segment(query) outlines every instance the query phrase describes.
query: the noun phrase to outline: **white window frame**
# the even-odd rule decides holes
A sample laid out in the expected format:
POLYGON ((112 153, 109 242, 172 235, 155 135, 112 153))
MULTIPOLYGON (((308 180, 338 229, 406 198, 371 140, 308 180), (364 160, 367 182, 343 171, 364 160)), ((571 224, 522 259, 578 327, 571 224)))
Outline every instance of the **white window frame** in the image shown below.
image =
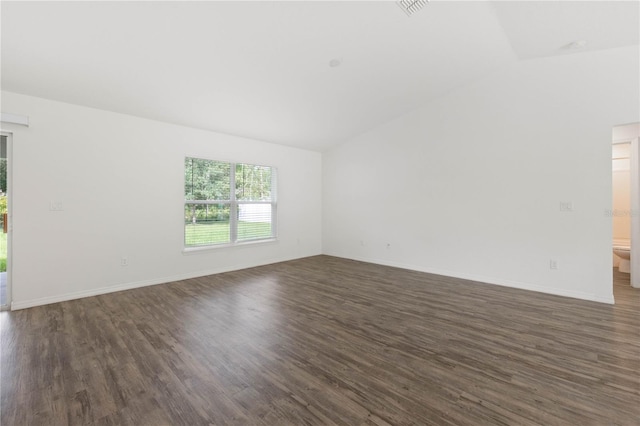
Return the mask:
MULTIPOLYGON (((212 205, 229 204, 229 210, 230 242, 206 244, 194 246, 190 246, 186 244, 186 228, 183 217, 183 252, 187 253, 229 247, 273 242, 277 241, 277 169, 272 166, 233 161, 218 160, 194 156, 185 156, 185 159, 195 159, 228 164, 230 168, 230 200, 188 200, 184 197, 183 208, 183 215, 184 217, 184 207, 188 205, 198 204, 203 205, 212 205), (236 182, 236 166, 240 164, 263 167, 267 167, 271 169, 271 201, 240 201, 236 199, 236 190, 235 186, 236 182), (242 240, 237 240, 238 228, 238 206, 242 204, 264 204, 271 205, 271 236, 267 237, 242 240)), ((187 182, 183 182, 182 190, 184 195, 184 187, 187 182)))

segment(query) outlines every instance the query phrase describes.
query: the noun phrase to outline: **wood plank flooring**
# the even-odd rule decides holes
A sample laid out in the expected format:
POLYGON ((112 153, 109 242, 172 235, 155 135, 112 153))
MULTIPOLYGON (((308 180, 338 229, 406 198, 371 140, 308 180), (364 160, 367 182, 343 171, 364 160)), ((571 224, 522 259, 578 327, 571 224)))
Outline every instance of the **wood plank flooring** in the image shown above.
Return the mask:
POLYGON ((640 425, 640 291, 631 288, 625 275, 617 273, 614 306, 518 290, 325 256, 321 256, 1 314, 1 425, 421 425, 640 425))

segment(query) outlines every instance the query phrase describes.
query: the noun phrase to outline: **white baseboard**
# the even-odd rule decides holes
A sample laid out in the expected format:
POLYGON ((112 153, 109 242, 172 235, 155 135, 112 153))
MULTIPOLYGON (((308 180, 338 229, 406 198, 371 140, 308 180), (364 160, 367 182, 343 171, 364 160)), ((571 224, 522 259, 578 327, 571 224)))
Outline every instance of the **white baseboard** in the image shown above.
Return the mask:
MULTIPOLYGON (((78 299, 138 288, 155 285, 171 283, 172 282, 211 275, 228 272, 287 261, 302 258, 298 256, 294 256, 263 261, 258 263, 230 266, 208 270, 187 273, 134 282, 119 284, 93 289, 40 298, 21 301, 15 301, 11 303, 11 311, 17 310, 78 299)), ((302 256, 305 257, 314 255, 302 256)))
MULTIPOLYGON (((296 256, 268 260, 253 264, 231 266, 164 277, 134 282, 119 284, 93 289, 34 299, 15 302, 11 303, 11 310, 16 310, 100 295, 154 285, 164 284, 182 280, 217 274, 298 259, 302 257, 296 256)), ((435 268, 431 268, 382 260, 326 253, 327 255, 360 261, 439 275, 458 278, 477 282, 497 285, 573 298, 610 304, 614 303, 613 294, 609 297, 602 297, 588 293, 551 288, 528 283, 463 273, 435 268)))
POLYGON ((493 277, 482 276, 435 268, 426 267, 396 262, 377 259, 371 259, 355 256, 347 256, 324 253, 328 255, 365 262, 411 270, 450 277, 458 278, 485 284, 490 284, 543 293, 609 304, 614 304, 614 298, 612 293, 609 297, 604 297, 589 293, 547 287, 534 284, 510 280, 501 279, 493 277))

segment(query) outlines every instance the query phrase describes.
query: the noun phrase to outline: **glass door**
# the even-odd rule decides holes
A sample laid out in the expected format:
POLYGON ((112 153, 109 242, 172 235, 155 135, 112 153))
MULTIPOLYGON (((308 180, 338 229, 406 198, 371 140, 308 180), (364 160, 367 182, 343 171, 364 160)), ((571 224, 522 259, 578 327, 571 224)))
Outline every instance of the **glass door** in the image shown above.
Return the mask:
POLYGON ((9 224, 8 223, 8 210, 7 206, 8 198, 7 194, 8 190, 8 154, 8 136, 4 134, 0 136, 0 215, 0 310, 8 310, 10 307, 11 295, 7 269, 9 224))

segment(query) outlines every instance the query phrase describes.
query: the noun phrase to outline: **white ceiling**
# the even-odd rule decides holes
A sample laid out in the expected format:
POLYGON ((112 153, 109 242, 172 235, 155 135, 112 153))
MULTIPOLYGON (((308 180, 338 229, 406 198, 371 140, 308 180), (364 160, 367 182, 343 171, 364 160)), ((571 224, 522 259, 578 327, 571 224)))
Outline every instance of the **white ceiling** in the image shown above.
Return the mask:
POLYGON ((638 2, 448 2, 434 0, 418 13, 409 18, 391 1, 180 2, 2 2, 2 89, 5 90, 320 151, 394 118, 480 76, 518 60, 579 52, 561 48, 574 41, 586 40, 586 51, 638 44, 638 2), (328 65, 332 59, 341 59, 341 66, 333 68, 328 65))
POLYGON ((585 41, 586 45, 582 51, 599 50, 639 44, 640 30, 640 10, 638 1, 605 1, 521 1, 505 1, 495 4, 497 15, 519 59, 523 59, 575 53, 568 45, 576 41, 585 41))

